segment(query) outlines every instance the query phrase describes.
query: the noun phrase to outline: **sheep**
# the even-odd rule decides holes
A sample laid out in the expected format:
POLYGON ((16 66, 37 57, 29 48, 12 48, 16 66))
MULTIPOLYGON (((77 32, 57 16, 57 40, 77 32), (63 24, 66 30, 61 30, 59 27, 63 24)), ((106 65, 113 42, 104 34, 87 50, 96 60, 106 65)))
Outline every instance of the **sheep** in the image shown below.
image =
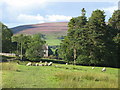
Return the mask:
POLYGON ((93 70, 95 67, 92 67, 93 70))
POLYGON ((39 62, 42 63, 42 61, 39 62))
POLYGON ((47 64, 49 65, 47 66, 52 66, 52 62, 51 62, 47 64))
POLYGON ((33 64, 30 62, 25 65, 27 66, 31 66, 33 64))
POLYGON ((37 64, 36 62, 35 66, 39 66, 38 62, 37 64))
POLYGON ((39 64, 39 66, 43 66, 43 64, 39 64))
POLYGON ((68 63, 65 64, 68 65, 68 63))
POLYGON ((48 64, 49 63, 45 62, 44 66, 48 66, 48 64))
POLYGON ((106 70, 105 66, 102 70, 102 72, 106 71, 106 70))

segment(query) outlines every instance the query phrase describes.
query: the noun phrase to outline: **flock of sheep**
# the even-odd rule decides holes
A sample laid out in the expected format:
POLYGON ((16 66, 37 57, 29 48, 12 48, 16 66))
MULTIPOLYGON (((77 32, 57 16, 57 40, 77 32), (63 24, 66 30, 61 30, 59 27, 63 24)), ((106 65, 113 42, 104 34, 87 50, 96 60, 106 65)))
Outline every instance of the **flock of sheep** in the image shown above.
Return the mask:
POLYGON ((42 61, 41 61, 38 63, 33 64, 30 62, 25 65, 28 66, 52 66, 52 62, 47 63, 49 62, 42 63, 42 61))
MULTIPOLYGON (((41 61, 38 63, 33 64, 30 62, 25 65, 28 66, 52 66, 52 62, 47 63, 49 62, 42 63, 42 61, 41 61)), ((105 66, 104 69, 103 67, 101 71, 103 72, 107 71, 106 70, 105 66)), ((92 67, 92 69, 95 69, 95 67, 92 67)), ((65 64, 68 65, 68 63, 65 64)))

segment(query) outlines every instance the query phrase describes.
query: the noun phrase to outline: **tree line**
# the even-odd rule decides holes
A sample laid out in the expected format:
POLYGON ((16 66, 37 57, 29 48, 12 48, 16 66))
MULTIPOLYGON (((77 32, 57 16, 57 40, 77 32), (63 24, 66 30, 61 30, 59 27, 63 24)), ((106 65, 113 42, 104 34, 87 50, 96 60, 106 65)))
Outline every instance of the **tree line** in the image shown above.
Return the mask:
POLYGON ((28 35, 21 34, 17 35, 12 36, 14 35, 13 34, 11 30, 5 25, 2 23, 0 23, 2 26, 2 52, 7 53, 15 53, 17 55, 17 59, 23 60, 25 59, 34 61, 38 60, 42 57, 44 56, 44 50, 43 46, 47 43, 46 42, 42 37, 42 34, 28 35))
POLYGON ((69 29, 68 30, 67 36, 64 37, 64 39, 60 45, 60 47, 58 51, 59 55, 59 57, 69 62, 69 63, 87 65, 94 65, 107 66, 111 66, 118 67, 119 62, 120 48, 120 10, 115 10, 112 16, 108 21, 109 22, 105 22, 105 12, 100 10, 96 10, 92 12, 91 17, 90 16, 87 20, 85 8, 84 10, 84 7, 81 11, 81 16, 76 17, 71 19, 69 23, 68 24, 69 29))

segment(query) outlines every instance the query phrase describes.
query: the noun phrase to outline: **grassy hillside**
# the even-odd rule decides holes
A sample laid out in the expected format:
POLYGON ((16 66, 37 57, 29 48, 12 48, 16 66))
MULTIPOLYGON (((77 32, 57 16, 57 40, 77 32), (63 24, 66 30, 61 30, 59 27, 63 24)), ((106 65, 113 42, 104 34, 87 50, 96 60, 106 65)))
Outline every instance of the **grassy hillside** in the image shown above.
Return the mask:
POLYGON ((51 46, 58 45, 61 43, 61 39, 57 39, 58 36, 56 35, 54 35, 50 34, 52 35, 47 35, 45 40, 47 44, 51 46))
POLYGON ((18 65, 15 63, 3 63, 4 68, 3 66, 2 79, 3 79, 2 83, 2 87, 5 88, 117 88, 118 86, 118 69, 116 68, 107 68, 107 71, 105 72, 101 72, 102 67, 94 67, 96 68, 92 70, 91 67, 87 66, 79 66, 67 65, 67 66, 64 64, 55 64, 54 62, 53 66, 32 66, 18 65), (56 67, 54 66, 57 65, 56 67))
POLYGON ((61 41, 62 40, 58 39, 58 37, 65 36, 67 33, 67 28, 68 30, 67 24, 69 23, 65 22, 54 22, 52 23, 45 23, 39 24, 27 25, 19 26, 12 28, 11 28, 14 34, 14 35, 19 34, 31 34, 29 35, 40 33, 44 35, 45 35, 46 40, 48 45, 59 45, 61 41))

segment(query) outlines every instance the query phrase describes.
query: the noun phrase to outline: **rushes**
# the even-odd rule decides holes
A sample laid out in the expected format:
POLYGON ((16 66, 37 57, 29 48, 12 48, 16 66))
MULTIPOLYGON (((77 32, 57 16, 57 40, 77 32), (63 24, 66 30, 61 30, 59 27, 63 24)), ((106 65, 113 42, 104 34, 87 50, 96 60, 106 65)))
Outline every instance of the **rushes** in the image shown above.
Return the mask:
POLYGON ((7 70, 16 71, 18 69, 16 63, 13 63, 10 62, 6 63, 0 63, 0 66, 2 66, 2 70, 7 70))
POLYGON ((116 79, 111 77, 107 74, 101 73, 94 73, 80 72, 79 73, 77 72, 71 73, 73 72, 61 72, 63 73, 58 73, 55 75, 60 81, 60 87, 67 88, 75 88, 73 87, 80 88, 87 88, 85 87, 92 88, 90 87, 99 88, 101 87, 102 88, 117 88, 117 84, 119 84, 115 81, 117 81, 116 79))

